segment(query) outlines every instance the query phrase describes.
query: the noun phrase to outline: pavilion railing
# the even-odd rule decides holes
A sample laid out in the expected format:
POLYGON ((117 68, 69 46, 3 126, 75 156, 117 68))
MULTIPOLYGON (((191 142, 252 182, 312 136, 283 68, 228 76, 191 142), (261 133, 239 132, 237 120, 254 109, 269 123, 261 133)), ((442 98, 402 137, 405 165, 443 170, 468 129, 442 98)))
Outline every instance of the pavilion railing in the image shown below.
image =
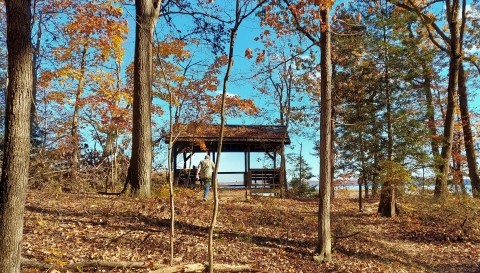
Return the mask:
MULTIPOLYGON (((218 172, 218 176, 220 177, 223 175, 239 175, 243 176, 243 181, 228 182, 224 181, 220 182, 219 186, 223 188, 244 188, 256 190, 265 189, 267 190, 272 189, 280 189, 280 173, 279 169, 251 169, 246 172, 218 172)), ((192 187, 199 185, 198 181, 196 184, 196 173, 197 169, 180 169, 175 171, 175 177, 176 185, 183 186, 192 187)))

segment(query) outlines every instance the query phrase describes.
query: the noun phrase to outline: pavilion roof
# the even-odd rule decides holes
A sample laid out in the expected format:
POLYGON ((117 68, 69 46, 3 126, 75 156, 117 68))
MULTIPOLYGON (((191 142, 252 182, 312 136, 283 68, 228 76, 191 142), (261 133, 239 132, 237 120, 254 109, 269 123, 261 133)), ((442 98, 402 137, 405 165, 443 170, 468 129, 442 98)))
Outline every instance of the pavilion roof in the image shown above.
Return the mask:
MULTIPOLYGON (((285 126, 279 125, 225 125, 224 130, 223 142, 235 143, 236 142, 262 143, 266 142, 273 143, 281 143, 283 139, 285 144, 290 144, 290 139, 285 126)), ((219 140, 220 130, 220 125, 216 124, 199 124, 192 123, 188 124, 175 124, 173 131, 174 132, 173 136, 177 142, 190 142, 203 141, 216 142, 219 140)), ((169 144, 169 135, 167 132, 165 140, 169 144)))

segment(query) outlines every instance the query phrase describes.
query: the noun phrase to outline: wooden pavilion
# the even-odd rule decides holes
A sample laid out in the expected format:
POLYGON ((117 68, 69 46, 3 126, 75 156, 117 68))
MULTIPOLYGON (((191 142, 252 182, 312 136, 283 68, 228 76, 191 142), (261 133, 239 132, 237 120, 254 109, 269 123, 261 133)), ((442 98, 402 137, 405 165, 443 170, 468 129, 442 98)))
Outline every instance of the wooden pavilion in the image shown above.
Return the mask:
MULTIPOLYGON (((245 169, 241 172, 218 172, 219 176, 223 174, 239 175, 243 175, 243 184, 235 184, 229 183, 228 186, 238 188, 242 187, 249 189, 253 192, 278 192, 273 189, 280 190, 280 182, 285 181, 286 175, 277 164, 277 157, 279 158, 286 145, 290 145, 290 139, 285 126, 243 125, 225 125, 222 146, 222 153, 243 153, 244 157, 245 169), (251 153, 258 152, 264 153, 273 160, 273 168, 260 168, 262 169, 251 168, 251 153)), ((201 152, 209 154, 215 163, 217 154, 220 131, 220 125, 204 124, 192 124, 175 124, 172 136, 168 132, 165 136, 166 143, 170 144, 170 136, 173 143, 172 156, 172 164, 174 171, 174 180, 176 184, 181 185, 190 186, 195 184, 196 168, 189 169, 187 163, 195 153, 201 152), (177 161, 179 155, 183 155, 183 166, 178 166, 177 161)))

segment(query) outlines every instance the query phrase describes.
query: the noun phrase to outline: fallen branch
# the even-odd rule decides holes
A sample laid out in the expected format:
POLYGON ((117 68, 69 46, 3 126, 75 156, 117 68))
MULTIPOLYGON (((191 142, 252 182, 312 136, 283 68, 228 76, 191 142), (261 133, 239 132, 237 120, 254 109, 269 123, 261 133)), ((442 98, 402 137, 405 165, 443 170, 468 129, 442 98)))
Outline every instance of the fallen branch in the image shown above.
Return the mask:
POLYGON ((97 194, 104 195, 118 196, 122 194, 121 192, 107 192, 99 191, 101 192, 97 192, 97 194))
POLYGON ((342 239, 352 237, 357 235, 361 233, 360 230, 359 232, 351 233, 353 234, 342 235, 332 236, 336 239, 342 239))
POLYGON ((108 246, 112 243, 117 241, 123 237, 133 231, 131 230, 130 230, 126 232, 115 238, 114 238, 107 243, 106 246, 108 246))
POLYGON ((39 262, 35 260, 26 259, 22 257, 21 261, 21 265, 22 267, 31 268, 36 268, 42 270, 48 270, 55 267, 53 264, 50 264, 39 262))
POLYGON ((28 178, 28 179, 32 179, 39 176, 44 175, 52 174, 57 173, 64 173, 69 171, 69 169, 65 170, 61 170, 53 171, 42 173, 38 173, 28 178))
POLYGON ((71 264, 66 265, 62 268, 73 269, 91 267, 112 268, 148 268, 153 266, 152 263, 146 262, 130 262, 120 261, 116 262, 110 261, 85 261, 87 262, 82 262, 71 264))
MULTIPOLYGON (((88 261, 75 263, 71 264, 63 265, 62 268, 67 269, 71 269, 75 270, 79 268, 99 267, 106 268, 150 268, 154 265, 149 262, 132 262, 116 261, 118 262, 110 261, 104 261, 95 260, 91 261, 88 261)), ((39 261, 22 258, 21 263, 22 267, 31 268, 39 268, 37 269, 47 270, 55 267, 55 264, 45 263, 39 262, 39 261)))
MULTIPOLYGON (((71 264, 63 265, 62 268, 76 270, 86 268, 112 268, 110 269, 119 268, 154 268, 154 270, 149 273, 165 273, 188 272, 201 272, 207 269, 209 265, 200 263, 179 265, 175 266, 169 266, 161 264, 154 264, 151 262, 140 262, 110 261, 93 260, 91 261, 80 262, 71 264)), ((219 272, 265 272, 262 270, 253 268, 249 265, 240 265, 214 264, 214 271, 219 272)), ((43 270, 48 270, 56 267, 54 264, 39 262, 39 261, 27 259, 22 257, 21 266, 27 268, 35 268, 43 270)))
MULTIPOLYGON (((174 266, 162 268, 149 272, 151 273, 165 273, 188 272, 203 272, 208 268, 208 264, 197 263, 195 264, 190 264, 174 266)), ((218 264, 214 264, 214 271, 217 272, 265 272, 262 270, 253 268, 249 265, 238 265, 218 264)))

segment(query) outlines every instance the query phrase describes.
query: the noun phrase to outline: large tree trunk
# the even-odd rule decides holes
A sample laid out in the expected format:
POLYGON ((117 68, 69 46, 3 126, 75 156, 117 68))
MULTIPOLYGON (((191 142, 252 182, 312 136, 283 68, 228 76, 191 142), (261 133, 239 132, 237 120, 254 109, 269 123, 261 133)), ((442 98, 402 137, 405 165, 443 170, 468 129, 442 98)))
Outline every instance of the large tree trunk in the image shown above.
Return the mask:
MULTIPOLYGON (((387 180, 382 182, 380 197, 380 203, 379 201, 378 211, 382 216, 389 217, 395 217, 398 211, 396 204, 396 184, 392 181, 387 179, 387 180)), ((393 140, 391 118, 391 112, 390 93, 387 85, 387 120, 388 150, 388 160, 391 161, 393 160, 393 140)))
POLYGON ((395 184, 391 182, 387 182, 387 183, 382 184, 380 199, 378 210, 378 213, 385 217, 392 217, 396 216, 399 212, 399 210, 396 201, 395 203, 396 197, 396 193, 395 184))
POLYGON ((454 126, 454 118, 456 107, 458 79, 459 68, 461 57, 461 44, 460 33, 458 23, 458 17, 460 9, 460 1, 455 1, 447 0, 446 4, 447 20, 450 32, 450 38, 449 42, 450 48, 449 78, 447 91, 448 93, 448 97, 447 108, 444 125, 444 131, 441 155, 441 161, 439 165, 438 173, 436 179, 435 191, 434 195, 441 200, 447 199, 447 182, 449 174, 450 163, 454 126))
MULTIPOLYGON (((385 26, 383 32, 385 73, 384 75, 384 79, 386 98, 386 103, 387 109, 386 113, 387 123, 387 136, 388 140, 387 147, 387 157, 388 161, 393 161, 393 146, 392 117, 392 108, 390 88, 390 80, 388 59, 387 38, 387 31, 385 26)), ((380 200, 379 204, 378 211, 382 216, 388 217, 392 217, 396 216, 397 212, 396 205, 396 187, 395 183, 387 178, 387 180, 383 181, 380 196, 380 200)))
MULTIPOLYGON (((476 152, 475 152, 473 135, 471 127, 470 116, 468 104, 466 81, 466 77, 463 65, 463 62, 460 62, 459 68, 458 85, 459 101, 461 113, 461 117, 463 132, 465 149, 467 160, 469 176, 471 181, 473 197, 480 198, 480 180, 478 168, 476 160, 476 152)), ((463 182, 463 176, 462 179, 463 182)))
POLYGON ((321 113, 320 136, 320 192, 318 218, 318 236, 317 251, 318 255, 314 258, 320 262, 324 261, 329 263, 332 259, 330 220, 331 174, 332 169, 331 166, 332 131, 331 133, 332 112, 331 79, 331 44, 330 21, 330 7, 325 4, 325 9, 321 11, 321 16, 322 20, 325 24, 324 29, 321 33, 320 48, 321 46, 321 113))
POLYGON ((132 155, 128 172, 127 181, 131 187, 131 193, 139 197, 149 197, 151 185, 152 148, 151 131, 151 111, 152 89, 152 56, 153 34, 158 19, 161 4, 161 0, 135 0, 136 12, 136 36, 135 45, 134 68, 133 117, 132 142, 132 155))
POLYGON ((458 72, 458 59, 452 56, 450 62, 449 73, 448 96, 447 108, 444 125, 444 131, 441 154, 441 159, 439 163, 439 173, 436 178, 435 192, 434 195, 440 199, 446 199, 447 193, 447 180, 449 175, 450 163, 450 159, 452 151, 452 146, 454 127, 454 118, 456 105, 457 91, 456 84, 457 86, 458 72))
POLYGON ((28 174, 30 146, 30 107, 32 88, 32 59, 31 36, 31 2, 27 0, 6 0, 7 22, 8 75, 9 81, 7 91, 6 114, 6 124, 3 161, 0 186, 0 272, 16 273, 20 271, 21 245, 23 229, 23 222, 28 174))

